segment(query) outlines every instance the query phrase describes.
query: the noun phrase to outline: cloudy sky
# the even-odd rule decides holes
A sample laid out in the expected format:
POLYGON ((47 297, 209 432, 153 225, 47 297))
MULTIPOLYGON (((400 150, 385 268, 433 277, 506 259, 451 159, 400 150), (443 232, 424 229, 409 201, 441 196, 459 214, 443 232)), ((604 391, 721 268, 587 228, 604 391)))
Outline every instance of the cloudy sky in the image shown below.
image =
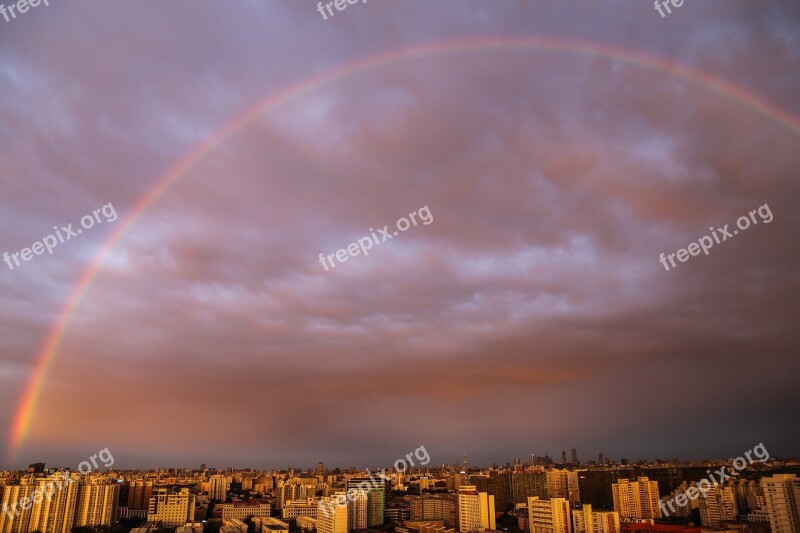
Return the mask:
POLYGON ((459 462, 464 451, 482 464, 577 448, 580 457, 735 457, 762 441, 773 456, 800 452, 798 258, 800 151, 800 4, 793 0, 708 0, 687 3, 663 19, 646 0, 368 0, 323 19, 314 2, 303 0, 50 0, 0 25, 0 252, 16 253, 110 202, 116 215, 18 266, 0 265, 0 467, 19 468, 38 460, 71 466, 108 446, 120 467, 219 466, 385 465, 424 444, 434 464, 459 462), (14 429, 45 345, 94 260, 106 260, 71 316, 23 435, 14 429), (317 260, 427 205, 433 219, 326 271, 317 260), (771 223, 755 213, 757 224, 666 272, 658 257, 681 249, 766 203, 771 223), (193 154, 201 156, 185 173, 169 173, 193 154), (171 185, 151 203, 146 196, 167 181, 171 185))

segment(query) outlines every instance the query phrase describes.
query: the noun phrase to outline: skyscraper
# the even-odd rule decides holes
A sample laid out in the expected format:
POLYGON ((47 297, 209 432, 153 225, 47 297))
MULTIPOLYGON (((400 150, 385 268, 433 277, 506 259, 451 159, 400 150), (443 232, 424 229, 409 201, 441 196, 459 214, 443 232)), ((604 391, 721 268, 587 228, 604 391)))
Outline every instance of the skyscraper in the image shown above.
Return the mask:
POLYGON ((569 505, 568 501, 562 498, 542 499, 536 496, 528 497, 528 512, 530 533, 572 533, 569 505))
POLYGON ((657 481, 651 481, 646 477, 639 477, 636 482, 625 479, 620 479, 612 485, 612 492, 615 511, 619 513, 621 518, 655 519, 661 517, 661 510, 659 506, 659 496, 658 485, 657 481))
POLYGON ((572 448, 572 463, 574 466, 578 466, 579 464, 577 452, 576 448, 572 448))
POLYGON ((800 479, 794 474, 776 474, 770 477, 763 477, 761 481, 772 533, 800 533, 800 479))
POLYGON ((494 497, 484 492, 478 492, 475 486, 460 486, 458 493, 458 531, 462 533, 479 532, 489 529, 496 530, 495 515, 494 497))

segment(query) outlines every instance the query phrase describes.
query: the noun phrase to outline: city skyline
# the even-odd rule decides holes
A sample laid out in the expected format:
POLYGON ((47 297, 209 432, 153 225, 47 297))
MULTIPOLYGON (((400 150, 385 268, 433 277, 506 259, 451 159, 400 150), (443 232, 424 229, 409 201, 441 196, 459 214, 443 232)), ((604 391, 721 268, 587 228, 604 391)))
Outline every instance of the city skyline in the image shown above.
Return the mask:
POLYGON ((233 467, 324 463, 357 466, 388 464, 424 444, 434 464, 459 462, 466 448, 471 463, 484 465, 547 452, 556 461, 576 447, 580 458, 733 458, 763 442, 775 458, 800 455, 800 426, 796 425, 800 371, 798 208, 800 160, 800 5, 797 1, 703 0, 660 14, 651 2, 564 0, 389 0, 325 6, 294 0, 142 0, 112 3, 17 0, 7 20, 0 14, 0 428, 0 470, 16 470, 38 461, 75 466, 106 447, 120 465, 223 464, 233 467))

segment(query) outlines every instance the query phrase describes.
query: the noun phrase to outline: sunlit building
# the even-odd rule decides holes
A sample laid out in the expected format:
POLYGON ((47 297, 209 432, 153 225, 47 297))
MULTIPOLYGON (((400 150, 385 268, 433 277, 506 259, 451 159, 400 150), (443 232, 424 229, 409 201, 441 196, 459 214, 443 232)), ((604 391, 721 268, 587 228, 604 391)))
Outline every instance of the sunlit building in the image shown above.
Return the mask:
POLYGON ((658 483, 650 480, 646 477, 639 477, 635 482, 627 479, 620 479, 612 485, 612 493, 615 511, 619 513, 621 518, 654 519, 661 517, 658 483))

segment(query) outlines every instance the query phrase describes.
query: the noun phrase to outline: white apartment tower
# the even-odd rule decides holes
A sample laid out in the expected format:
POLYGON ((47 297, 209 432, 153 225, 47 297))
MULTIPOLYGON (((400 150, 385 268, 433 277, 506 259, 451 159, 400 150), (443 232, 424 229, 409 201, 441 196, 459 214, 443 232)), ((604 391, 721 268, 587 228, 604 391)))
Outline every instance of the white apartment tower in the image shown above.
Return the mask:
POLYGON ((528 497, 528 505, 529 525, 531 533, 572 533, 572 529, 570 515, 569 502, 563 498, 541 499, 537 496, 528 497))
POLYGON ((494 496, 490 495, 485 492, 478 492, 476 486, 460 486, 458 492, 458 531, 462 533, 469 533, 496 529, 495 518, 494 496))
POLYGON ((654 519, 661 518, 661 510, 659 504, 659 496, 658 485, 657 481, 651 481, 646 477, 639 477, 636 482, 625 479, 619 479, 617 483, 612 484, 612 490, 614 506, 614 510, 619 513, 621 518, 654 519))
POLYGON ((770 477, 761 478, 761 483, 772 533, 800 533, 800 479, 794 474, 776 474, 770 477))

